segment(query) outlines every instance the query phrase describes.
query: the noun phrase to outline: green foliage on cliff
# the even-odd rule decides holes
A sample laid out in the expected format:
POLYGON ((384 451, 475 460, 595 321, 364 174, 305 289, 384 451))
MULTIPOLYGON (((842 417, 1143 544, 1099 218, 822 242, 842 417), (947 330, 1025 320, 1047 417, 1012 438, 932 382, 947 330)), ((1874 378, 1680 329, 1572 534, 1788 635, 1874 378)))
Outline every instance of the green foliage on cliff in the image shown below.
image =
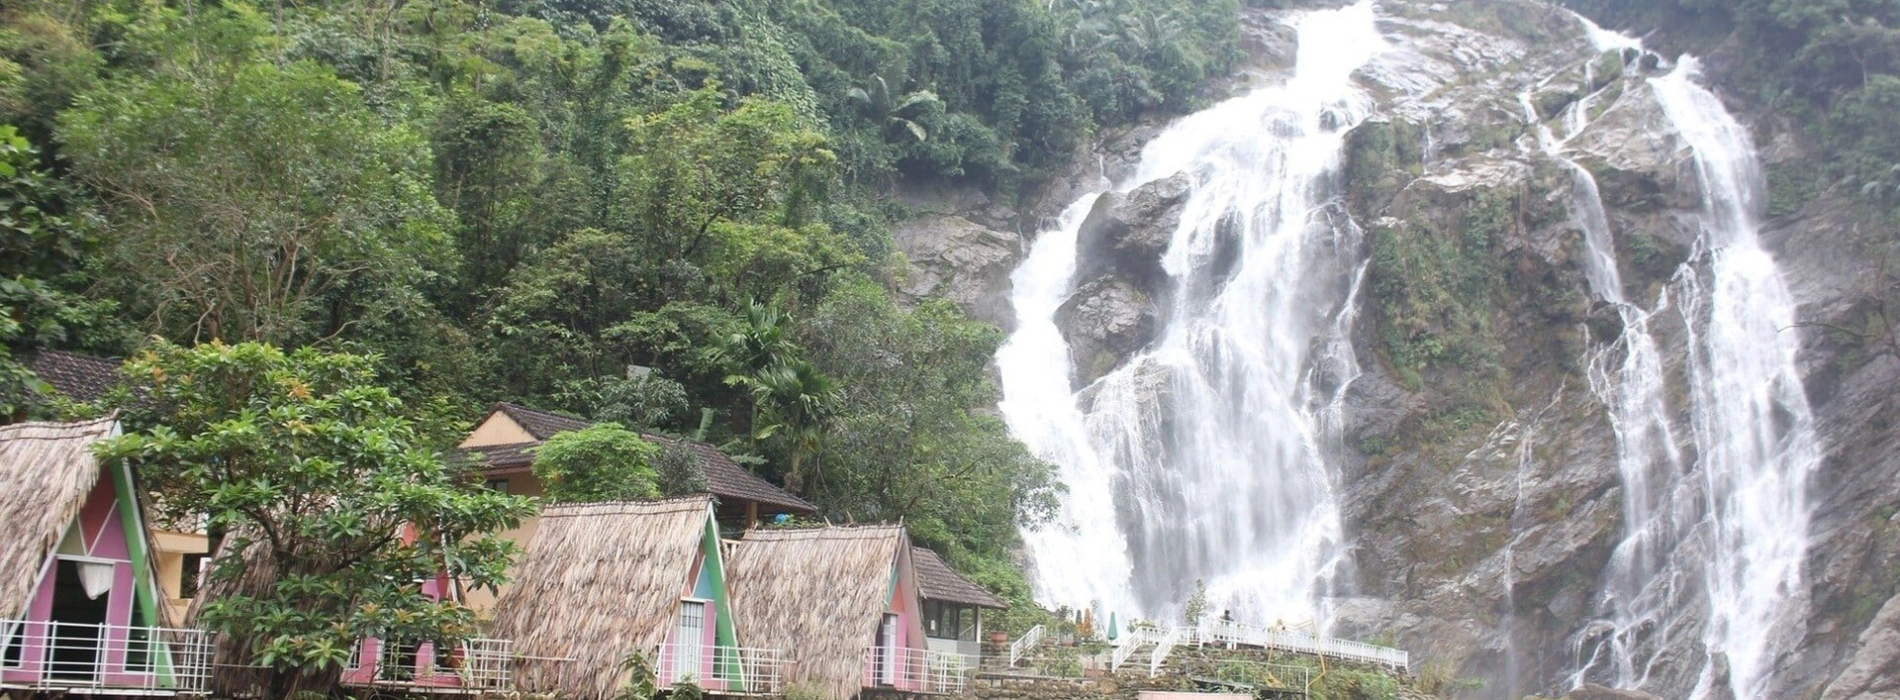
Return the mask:
POLYGON ((1455 368, 1484 378, 1496 373, 1503 343, 1492 328, 1496 311, 1495 296, 1504 292, 1505 273, 1499 248, 1503 237, 1514 223, 1513 199, 1500 193, 1484 192, 1464 207, 1455 225, 1446 226, 1427 221, 1404 222, 1398 227, 1379 226, 1372 231, 1372 293, 1382 321, 1379 325, 1383 350, 1405 384, 1414 390, 1423 385, 1422 373, 1430 369, 1455 368))

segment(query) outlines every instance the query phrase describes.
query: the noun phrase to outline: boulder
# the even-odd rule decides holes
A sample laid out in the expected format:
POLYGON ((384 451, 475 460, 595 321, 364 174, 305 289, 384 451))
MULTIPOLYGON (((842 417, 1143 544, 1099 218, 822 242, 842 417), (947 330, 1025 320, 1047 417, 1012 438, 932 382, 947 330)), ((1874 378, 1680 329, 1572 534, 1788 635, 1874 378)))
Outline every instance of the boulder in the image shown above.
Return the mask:
POLYGON ((1076 280, 1092 280, 1104 276, 1116 276, 1148 292, 1158 291, 1167 281, 1161 258, 1169 246, 1179 224, 1181 209, 1192 187, 1186 175, 1179 174, 1145 185, 1127 194, 1112 192, 1101 195, 1078 231, 1076 280))
POLYGON ((1568 155, 1595 174, 1606 208, 1637 212, 1664 209, 1695 211, 1700 205, 1700 191, 1692 152, 1670 123, 1650 84, 1635 81, 1588 126, 1566 143, 1568 155))
POLYGON ((991 323, 1006 330, 1013 326, 1014 316, 1010 301, 1011 275, 1024 254, 1024 243, 1015 233, 986 227, 959 216, 927 216, 900 223, 893 231, 893 240, 908 259, 910 267, 900 289, 903 296, 912 301, 928 297, 941 297, 955 304, 971 317, 991 323))
POLYGON ((1085 284, 1056 313, 1056 323, 1068 339, 1074 370, 1072 381, 1077 388, 1086 386, 1112 371, 1152 342, 1160 325, 1158 308, 1153 297, 1124 279, 1116 277, 1104 277, 1085 284))

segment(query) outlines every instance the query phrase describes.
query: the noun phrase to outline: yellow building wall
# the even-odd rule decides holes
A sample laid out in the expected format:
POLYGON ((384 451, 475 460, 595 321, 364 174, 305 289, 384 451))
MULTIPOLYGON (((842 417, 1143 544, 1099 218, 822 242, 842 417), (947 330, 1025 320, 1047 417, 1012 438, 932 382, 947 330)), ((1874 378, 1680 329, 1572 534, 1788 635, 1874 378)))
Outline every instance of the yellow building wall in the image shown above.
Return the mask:
POLYGON ((202 533, 186 533, 158 531, 152 534, 152 553, 158 579, 171 624, 182 624, 192 601, 182 597, 182 584, 187 575, 196 576, 198 571, 186 572, 183 565, 187 554, 206 554, 208 550, 208 538, 202 533))
MULTIPOLYGON (((534 516, 524 519, 519 527, 499 533, 501 538, 515 543, 518 551, 516 562, 524 554, 538 527, 539 516, 534 516)), ((537 478, 528 473, 520 473, 498 478, 508 478, 507 492, 512 495, 539 498, 543 493, 543 489, 537 478)), ((499 592, 484 590, 469 590, 466 602, 482 620, 492 619, 492 610, 499 592)), ((510 587, 505 583, 500 590, 505 591, 510 587)))
POLYGON ((494 411, 457 446, 464 448, 499 445, 516 444, 535 441, 533 435, 501 411, 494 411))

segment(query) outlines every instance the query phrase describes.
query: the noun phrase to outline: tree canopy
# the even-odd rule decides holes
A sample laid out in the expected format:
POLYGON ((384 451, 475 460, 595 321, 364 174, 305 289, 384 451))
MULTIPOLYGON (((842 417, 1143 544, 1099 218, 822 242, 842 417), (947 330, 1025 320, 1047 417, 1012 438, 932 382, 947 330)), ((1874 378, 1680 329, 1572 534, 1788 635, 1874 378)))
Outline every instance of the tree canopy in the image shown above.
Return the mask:
POLYGON ((490 534, 514 526, 531 511, 527 500, 494 493, 445 463, 393 393, 376 384, 375 358, 305 349, 287 353, 262 343, 210 344, 187 348, 159 341, 125 364, 132 385, 118 397, 128 431, 102 448, 105 457, 130 461, 173 517, 204 517, 214 545, 209 587, 223 591, 199 615, 208 628, 244 641, 252 659, 272 672, 265 686, 278 697, 296 688, 321 689, 330 683, 360 637, 454 640, 474 634, 473 612, 454 599, 431 599, 417 583, 445 572, 479 588, 494 588, 503 578, 513 545, 490 534))

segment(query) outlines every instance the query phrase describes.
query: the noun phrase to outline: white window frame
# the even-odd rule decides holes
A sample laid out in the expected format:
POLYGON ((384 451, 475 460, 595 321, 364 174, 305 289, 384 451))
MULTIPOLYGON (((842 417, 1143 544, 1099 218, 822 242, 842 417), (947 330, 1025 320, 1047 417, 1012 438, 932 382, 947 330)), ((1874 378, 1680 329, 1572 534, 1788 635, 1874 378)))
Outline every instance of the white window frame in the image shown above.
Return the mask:
POLYGON ((704 637, 712 610, 714 601, 695 597, 684 597, 680 599, 673 630, 674 643, 666 674, 672 683, 691 682, 704 687, 706 680, 703 676, 702 672, 706 659, 704 647, 704 637), (690 641, 694 662, 689 673, 681 673, 682 657, 682 650, 687 648, 687 641, 679 638, 680 634, 684 629, 685 614, 688 605, 699 605, 699 637, 690 641))

